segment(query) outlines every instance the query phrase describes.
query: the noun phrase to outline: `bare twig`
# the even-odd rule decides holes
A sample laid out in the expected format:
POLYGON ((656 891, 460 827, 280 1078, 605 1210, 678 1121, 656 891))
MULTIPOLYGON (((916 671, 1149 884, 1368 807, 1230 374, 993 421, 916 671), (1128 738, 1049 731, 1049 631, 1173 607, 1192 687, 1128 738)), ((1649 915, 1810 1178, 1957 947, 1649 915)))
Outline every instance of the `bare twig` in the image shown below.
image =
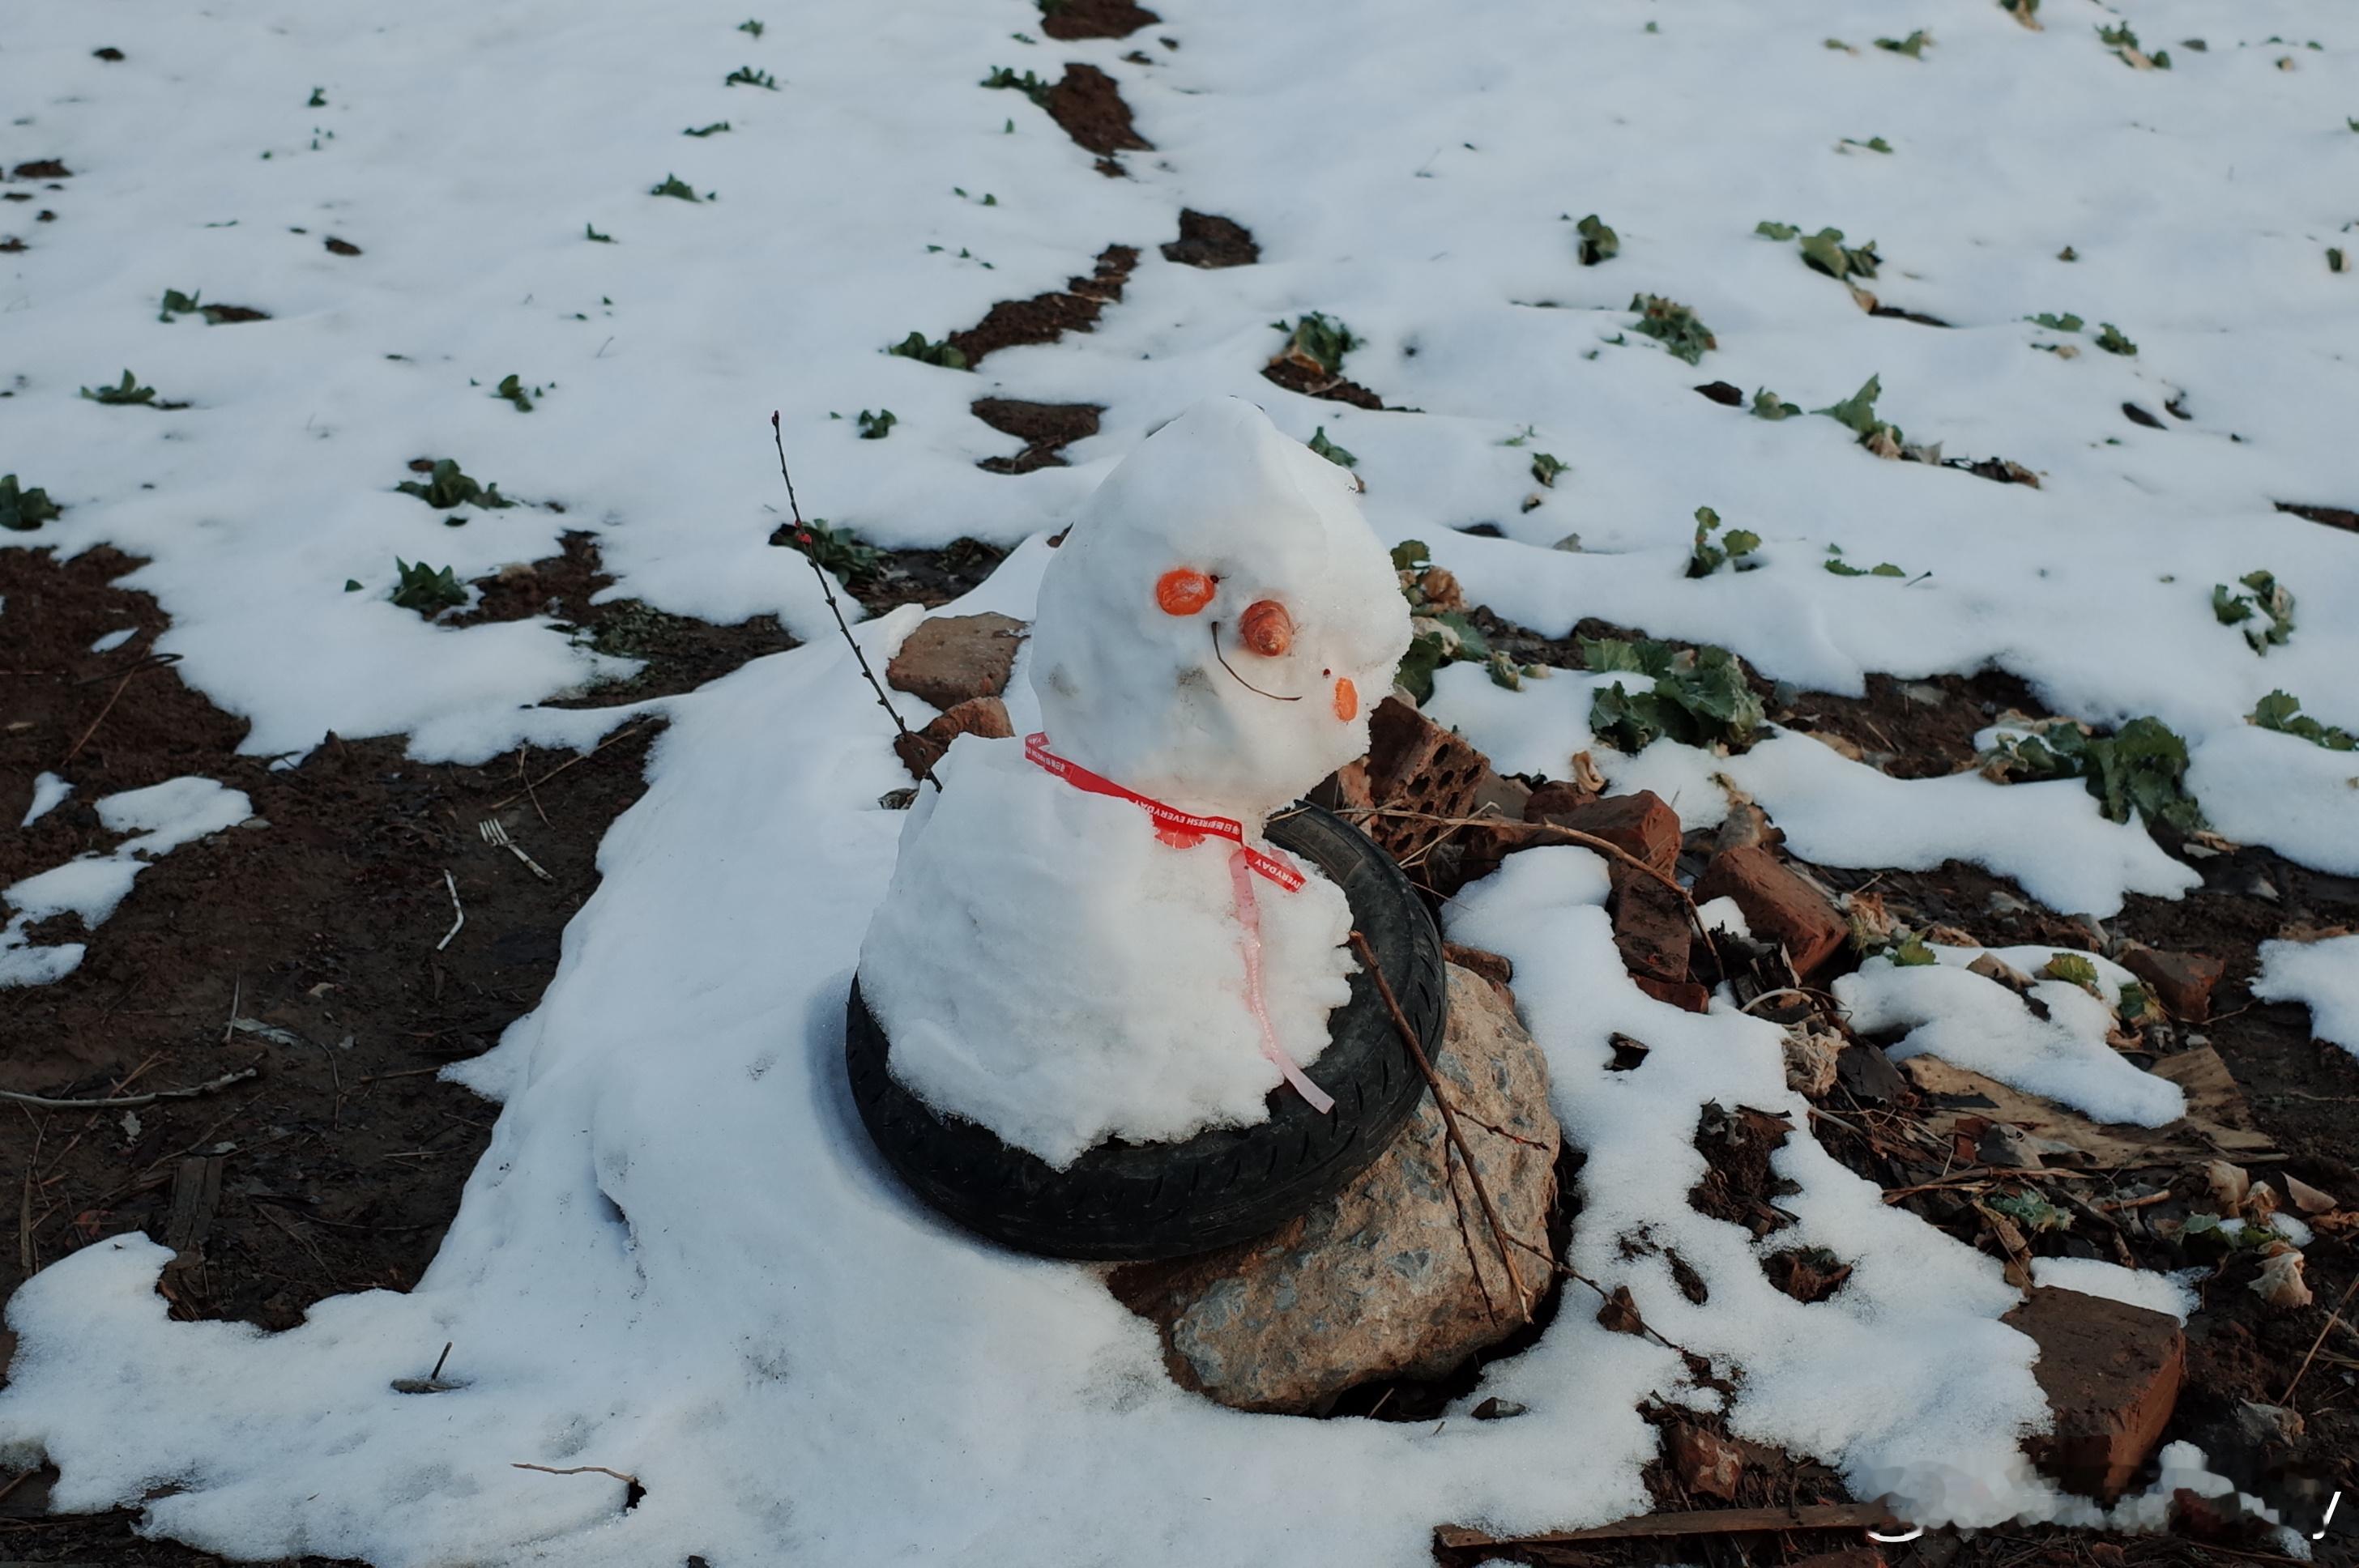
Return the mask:
POLYGON ((1589 1529, 1504 1538, 1465 1527, 1443 1526, 1435 1530, 1434 1545, 1448 1550, 1513 1548, 1634 1538, 1731 1534, 1750 1531, 1875 1528, 1897 1522, 1881 1503, 1849 1503, 1787 1508, 1763 1507, 1647 1514, 1589 1529))
POLYGON ((517 776, 526 787, 526 794, 541 823, 545 827, 550 826, 545 812, 541 807, 527 771, 529 746, 519 747, 517 757, 517 776))
POLYGON ((2347 1286, 2318 1334, 2299 1368, 2277 1403, 2281 1406, 2288 1406, 2293 1394, 2327 1336, 2340 1318, 2343 1308, 2350 1303, 2354 1292, 2359 1291, 2359 1276, 2354 1276, 2351 1284, 2347 1286))
MULTIPOLYGON (((573 767, 595 758, 610 746, 641 730, 653 719, 644 718, 623 726, 611 733, 595 747, 573 757, 540 775, 538 780, 526 780, 526 788, 493 803, 486 810, 496 811, 531 795, 537 784, 548 782, 573 767)), ((538 811, 538 804, 536 797, 533 802, 538 811)))
POLYGON ((513 1467, 560 1476, 569 1476, 588 1473, 601 1474, 624 1482, 631 1486, 642 1486, 637 1477, 603 1465, 585 1465, 561 1468, 529 1463, 512 1462, 513 1467))
POLYGON ((1497 815, 1451 817, 1400 807, 1345 807, 1336 814, 1348 818, 1384 817, 1423 822, 1430 825, 1454 827, 1512 826, 1539 835, 1551 837, 1597 850, 1664 885, 1678 896, 1697 935, 1710 945, 1710 935, 1701 921, 1693 899, 1676 879, 1606 839, 1552 823, 1517 822, 1497 815))
POLYGON ((366 1076, 357 1080, 358 1086, 365 1086, 379 1081, 440 1073, 444 1069, 440 1065, 366 1076))
POLYGON ((57 765, 61 769, 72 761, 94 735, 134 677, 144 670, 165 667, 178 660, 179 654, 147 654, 125 670, 98 714, 57 765))
POLYGON ((458 895, 452 873, 446 867, 444 874, 456 917, 453 925, 436 946, 435 952, 443 951, 462 927, 465 922, 465 914, 458 895))
MULTIPOLYGON (((862 674, 902 739, 914 738, 886 694, 846 622, 828 576, 817 561, 813 538, 799 514, 783 447, 779 413, 774 411, 772 417, 773 433, 799 545, 820 584, 825 600, 847 645, 851 648, 862 674)), ((929 764, 921 763, 919 776, 940 791, 941 787, 929 764)), ((919 754, 919 747, 906 748, 913 754, 919 754)))
POLYGON ((34 1119, 28 1108, 25 1112, 27 1120, 35 1122, 36 1133, 32 1150, 27 1160, 20 1199, 18 1248, 20 1271, 27 1277, 37 1270, 32 1239, 34 1229, 31 1211, 35 1173, 47 1124, 34 1119))
POLYGON ((1491 1231, 1508 1281, 1515 1291, 1522 1316, 1528 1322, 1534 1303, 1513 1258, 1510 1235, 1500 1217, 1459 1125, 1453 1108, 1415 1031, 1405 1016, 1364 935, 1355 929, 1350 936, 1380 997, 1430 1089, 1449 1139, 1465 1167, 1491 1231))
POLYGON ((1462 1247, 1466 1254, 1474 1283, 1485 1307, 1486 1316, 1496 1322, 1499 1314, 1484 1276, 1475 1244, 1469 1227, 1463 1202, 1456 1185, 1451 1147, 1446 1141, 1443 1149, 1445 1183, 1451 1197, 1462 1247))
POLYGON ((0 1099, 42 1109, 132 1109, 163 1100, 196 1098, 258 1076, 259 1067, 248 1066, 201 1085, 185 1088, 160 1090, 110 1098, 54 1098, 0 1089, 0 1099))

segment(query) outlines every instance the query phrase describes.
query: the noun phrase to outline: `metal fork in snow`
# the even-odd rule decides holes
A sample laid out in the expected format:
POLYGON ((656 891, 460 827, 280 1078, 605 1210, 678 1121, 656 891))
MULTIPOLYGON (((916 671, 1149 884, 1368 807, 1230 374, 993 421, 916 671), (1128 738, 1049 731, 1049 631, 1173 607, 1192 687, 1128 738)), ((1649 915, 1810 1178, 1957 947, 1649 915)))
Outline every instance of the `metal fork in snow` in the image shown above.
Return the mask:
POLYGON ((532 873, 544 881, 553 881, 553 877, 512 839, 505 827, 496 817, 488 817, 479 822, 479 832, 485 842, 494 846, 506 849, 523 863, 532 873))

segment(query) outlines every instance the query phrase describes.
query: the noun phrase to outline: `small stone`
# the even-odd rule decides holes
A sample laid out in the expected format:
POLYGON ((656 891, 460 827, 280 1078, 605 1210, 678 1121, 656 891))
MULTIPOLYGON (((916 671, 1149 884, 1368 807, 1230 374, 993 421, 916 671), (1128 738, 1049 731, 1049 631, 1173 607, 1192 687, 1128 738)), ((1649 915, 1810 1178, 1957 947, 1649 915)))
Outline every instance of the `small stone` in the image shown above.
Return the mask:
POLYGON ((1525 808, 1525 820, 1548 823, 1603 839, 1668 876, 1675 870, 1682 838, 1678 814, 1651 790, 1560 806, 1562 795, 1547 787, 1536 792, 1525 808))
POLYGON ((2025 1438, 2023 1448, 2037 1466, 2070 1488, 2111 1502, 2129 1485, 2158 1444, 2172 1413, 2184 1375, 2185 1335, 2179 1322, 2169 1314, 2053 1287, 2037 1287, 2001 1320, 2033 1339, 2040 1350, 2034 1374, 2054 1413, 2054 1430, 2025 1438))
POLYGON ((1527 1412, 1528 1407, 1521 1403, 1495 1397, 1487 1398, 1476 1405, 1471 1413, 1476 1421, 1494 1421, 1509 1419, 1527 1412))
POLYGON ((998 697, 1006 689, 1027 624, 1009 617, 989 612, 972 616, 931 617, 919 623, 886 665, 887 683, 946 711, 973 697, 998 697))
POLYGON ((2135 974, 2176 1018, 2189 1022, 2204 1022, 2210 1018, 2212 992, 2224 974, 2224 962, 2204 955, 2171 952, 2125 945, 2118 960, 2135 974))
MULTIPOLYGON (((1116 1297, 1158 1325, 1173 1379, 1221 1403, 1245 1410, 1298 1413, 1320 1408, 1340 1391, 1374 1379, 1438 1378, 1523 1325, 1497 1249, 1430 1096, 1384 1155, 1337 1195, 1264 1238, 1196 1257, 1121 1267, 1108 1280, 1116 1297)), ((1549 1106, 1546 1059, 1491 983, 1455 965, 1448 970, 1448 1027, 1432 1064, 1449 1090, 1486 1186, 1510 1234, 1539 1253, 1514 1248, 1524 1283, 1536 1292, 1549 1277, 1548 1219, 1555 1200, 1554 1165, 1561 1134, 1549 1106)))
POLYGON ((1850 930, 1845 916, 1813 885, 1767 849, 1756 847, 1717 852, 1695 884, 1691 893, 1701 903, 1722 895, 1733 898, 1744 912, 1754 935, 1783 943, 1796 973, 1806 979, 1841 951, 1850 930))
POLYGON ((930 769, 940 762, 957 735, 971 734, 984 738, 1006 738, 1013 735, 1012 723, 1003 702, 996 697, 982 697, 960 702, 915 732, 895 738, 894 749, 913 778, 923 779, 930 769))
POLYGON ((1742 1455, 1715 1433, 1680 1422, 1668 1427, 1666 1433, 1670 1457, 1681 1482, 1690 1492, 1700 1492, 1733 1501, 1743 1472, 1742 1455))

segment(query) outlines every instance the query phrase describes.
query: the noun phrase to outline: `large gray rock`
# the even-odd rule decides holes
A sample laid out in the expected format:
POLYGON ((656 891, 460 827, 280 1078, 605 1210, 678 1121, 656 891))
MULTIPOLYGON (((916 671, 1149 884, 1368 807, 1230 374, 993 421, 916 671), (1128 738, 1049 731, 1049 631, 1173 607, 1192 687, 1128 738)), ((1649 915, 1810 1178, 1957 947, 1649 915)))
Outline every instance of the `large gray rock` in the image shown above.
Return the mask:
MULTIPOLYGON (((1339 1195, 1263 1238, 1196 1257, 1121 1267, 1109 1277, 1114 1294, 1160 1327, 1169 1371, 1182 1385, 1238 1409, 1283 1412, 1310 1411, 1344 1389, 1376 1378, 1435 1378, 1516 1329, 1523 1319, 1476 1197, 1429 1094, 1390 1149, 1339 1195)), ((1562 1135, 1549 1106, 1546 1062, 1497 986, 1454 964, 1448 968, 1449 1027, 1435 1063, 1491 1195, 1510 1232, 1541 1253, 1515 1249, 1523 1282, 1536 1295, 1549 1283, 1548 1218, 1555 1198, 1554 1165, 1562 1135)))

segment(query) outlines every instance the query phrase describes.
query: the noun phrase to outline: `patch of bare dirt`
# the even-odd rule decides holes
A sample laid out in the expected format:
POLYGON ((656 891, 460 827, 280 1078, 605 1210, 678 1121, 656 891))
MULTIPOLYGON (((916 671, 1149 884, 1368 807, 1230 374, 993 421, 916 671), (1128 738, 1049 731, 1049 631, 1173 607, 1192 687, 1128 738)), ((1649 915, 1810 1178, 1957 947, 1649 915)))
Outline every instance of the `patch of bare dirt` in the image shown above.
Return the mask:
POLYGON ((512 566, 472 584, 482 593, 474 608, 442 623, 460 626, 545 615, 598 653, 643 661, 644 668, 625 680, 601 685, 575 697, 552 699, 551 707, 610 707, 691 690, 750 661, 797 645, 774 615, 761 615, 727 626, 662 611, 632 598, 592 602, 614 579, 603 571, 595 535, 571 530, 562 536, 560 555, 512 566))
POLYGON ((2273 504, 2278 512, 2289 514, 2333 527, 2359 533, 2359 510, 2316 504, 2277 502, 2273 504))
POLYGON ((1126 0, 1051 0, 1044 6, 1039 27, 1046 36, 1064 42, 1093 38, 1120 38, 1161 19, 1158 15, 1126 0))
POLYGON ((1103 406, 1090 404, 1050 404, 1000 398, 983 398, 971 405, 971 410, 984 425, 1026 443, 1022 450, 1013 456, 984 458, 977 464, 988 471, 1019 475, 1049 466, 1064 466, 1063 447, 1097 434, 1103 406))
POLYGON ((1068 331, 1092 331, 1106 304, 1121 300, 1124 287, 1139 258, 1136 247, 1112 243, 1099 254, 1091 276, 1070 277, 1066 291, 1040 294, 1027 300, 996 302, 975 327, 951 335, 947 341, 962 354, 971 367, 996 350, 1015 346, 1054 342, 1068 331))
MULTIPOLYGON (((60 563, 51 550, 0 550, 0 588, 15 633, 0 687, 0 815, 22 818, 37 773, 57 771, 75 785, 68 800, 0 844, 0 884, 118 841, 92 809, 98 797, 193 773, 247 794, 255 819, 179 849, 144 871, 121 908, 92 933, 50 921, 47 936, 89 944, 82 967, 53 985, 0 991, 0 1087, 57 1098, 99 1098, 204 1084, 246 1068, 256 1075, 207 1095, 119 1110, 1 1107, 0 1179, 19 1195, 0 1258, 0 1296, 69 1250, 136 1230, 180 1249, 162 1284, 172 1315, 291 1327, 322 1297, 366 1289, 409 1289, 432 1256, 488 1136, 495 1108, 436 1076, 445 1064, 482 1053, 537 1001, 556 965, 563 926, 597 885, 595 852, 608 823, 639 795, 651 723, 624 727, 592 754, 515 752, 477 768, 418 764, 397 738, 324 743, 290 769, 235 752, 248 726, 218 709, 147 653, 167 622, 151 599, 115 584, 137 561, 104 547, 60 563), (498 819, 549 876, 545 881, 480 835, 481 821, 498 819), (467 913, 463 931, 438 952, 453 915, 447 870, 467 913), (92 641, 128 625, 136 634, 110 654, 86 653, 92 641)), ((0 1476, 0 1556, 181 1566, 216 1562, 210 1554, 133 1537, 131 1515, 49 1519, 45 1473, 0 1476)), ((562 602, 597 575, 571 548, 553 594, 562 602)))
POLYGON ((1114 80, 1095 66, 1069 62, 1061 79, 1046 94, 1044 107, 1050 117, 1081 147, 1101 155, 1100 171, 1115 177, 1125 172, 1113 154, 1128 150, 1151 150, 1152 145, 1136 131, 1130 111, 1114 80))
POLYGON ((1259 257, 1259 248, 1248 228, 1226 217, 1183 208, 1180 217, 1180 238, 1160 246, 1166 260, 1206 269, 1214 269, 1256 264, 1259 257))
POLYGON ((1791 693, 1776 718, 1791 729, 1838 737, 1860 752, 1860 759, 1897 778, 1936 777, 1974 766, 1973 735, 2010 710, 2033 718, 2049 716, 2025 682, 2005 670, 1988 669, 1969 676, 1946 675, 1905 681, 1886 675, 1869 675, 1864 697, 1850 697, 1818 692, 1791 693))

